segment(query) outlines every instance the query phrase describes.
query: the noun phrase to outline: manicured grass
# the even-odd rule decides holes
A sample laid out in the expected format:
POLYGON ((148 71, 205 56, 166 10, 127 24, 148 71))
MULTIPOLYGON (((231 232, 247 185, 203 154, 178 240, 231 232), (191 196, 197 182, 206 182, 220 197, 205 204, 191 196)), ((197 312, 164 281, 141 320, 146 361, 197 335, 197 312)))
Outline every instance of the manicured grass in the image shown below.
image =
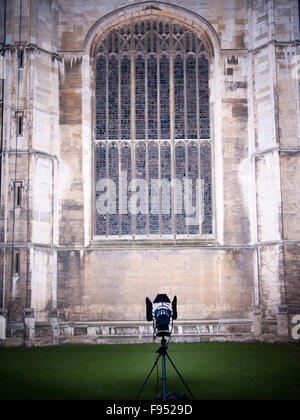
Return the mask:
MULTIPOLYGON (((112 345, 55 347, 31 349, 0 349, 0 399, 64 399, 133 400, 154 362, 156 355, 155 351, 160 345, 150 345, 112 345)), ((256 343, 220 343, 174 344, 170 343, 168 353, 197 399, 300 399, 300 347, 295 345, 262 344, 256 343)), ((167 391, 186 392, 180 380, 171 365, 167 361, 167 391)), ((140 398, 152 400, 156 393, 161 393, 161 385, 157 388, 157 373, 155 368, 140 398)), ((161 364, 159 364, 159 376, 161 376, 161 364)))

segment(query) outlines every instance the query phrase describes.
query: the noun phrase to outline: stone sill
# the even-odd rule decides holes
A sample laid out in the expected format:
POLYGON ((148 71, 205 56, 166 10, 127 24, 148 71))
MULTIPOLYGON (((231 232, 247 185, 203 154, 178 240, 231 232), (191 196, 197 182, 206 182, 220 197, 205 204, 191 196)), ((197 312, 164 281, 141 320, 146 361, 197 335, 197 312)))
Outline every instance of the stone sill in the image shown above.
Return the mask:
MULTIPOLYGON (((89 326, 94 327, 92 326, 97 326, 126 327, 152 326, 152 322, 142 321, 137 321, 131 320, 133 321, 60 321, 59 324, 61 326, 89 326)), ((212 320, 209 319, 205 320, 178 320, 174 321, 174 326, 187 325, 197 325, 216 324, 214 325, 221 324, 251 324, 253 323, 252 319, 230 319, 212 320)))
POLYGON ((118 248, 135 249, 145 248, 150 249, 164 248, 191 247, 212 247, 217 246, 216 241, 212 238, 205 239, 201 238, 197 239, 192 239, 188 238, 184 239, 162 239, 164 238, 151 239, 147 238, 134 240, 135 239, 124 239, 120 238, 115 240, 109 239, 94 240, 90 242, 89 248, 96 249, 114 249, 118 248))

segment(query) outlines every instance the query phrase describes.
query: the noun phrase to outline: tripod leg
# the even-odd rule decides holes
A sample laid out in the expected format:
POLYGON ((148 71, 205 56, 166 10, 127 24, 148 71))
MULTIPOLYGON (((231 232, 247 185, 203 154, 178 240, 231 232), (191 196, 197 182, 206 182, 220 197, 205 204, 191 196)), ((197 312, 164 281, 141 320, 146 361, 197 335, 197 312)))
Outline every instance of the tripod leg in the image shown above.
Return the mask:
POLYGON ((165 359, 165 355, 163 352, 162 357, 162 368, 163 384, 163 400, 166 400, 166 366, 165 359))
POLYGON ((161 354, 159 354, 156 359, 148 375, 140 389, 135 398, 135 400, 137 400, 143 389, 148 380, 151 375, 152 372, 157 364, 159 359, 161 356, 161 354))
POLYGON ((172 361, 167 352, 166 354, 168 358, 168 359, 172 365, 176 372, 180 378, 186 389, 189 393, 193 400, 195 400, 195 399, 189 388, 185 382, 183 378, 172 361))

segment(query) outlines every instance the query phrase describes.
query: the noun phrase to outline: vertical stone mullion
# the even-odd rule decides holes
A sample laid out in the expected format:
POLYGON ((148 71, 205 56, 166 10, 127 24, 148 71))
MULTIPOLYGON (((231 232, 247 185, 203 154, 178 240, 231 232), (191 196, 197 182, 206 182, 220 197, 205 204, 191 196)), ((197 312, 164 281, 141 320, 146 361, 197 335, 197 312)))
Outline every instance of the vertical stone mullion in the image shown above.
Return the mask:
POLYGON ((173 234, 175 239, 176 237, 176 218, 174 213, 175 205, 175 196, 173 180, 175 180, 176 175, 175 166, 175 147, 174 140, 170 142, 171 151, 170 155, 171 159, 171 234, 173 234))
POLYGON ((118 57, 118 139, 120 139, 122 138, 121 127, 121 115, 122 117, 121 110, 121 63, 122 57, 120 53, 121 49, 120 34, 118 34, 118 52, 119 50, 118 57))
MULTIPOLYGON (((175 179, 175 167, 174 160, 175 146, 174 142, 175 136, 175 93, 174 70, 174 51, 173 28, 173 24, 171 21, 170 26, 170 31, 169 54, 169 58, 170 74, 169 78, 170 100, 169 113, 170 111, 170 126, 171 148, 171 181, 175 179)), ((174 209, 175 207, 175 201, 173 184, 172 183, 171 192, 171 215, 172 219, 171 223, 172 229, 172 233, 176 238, 175 221, 174 209)))
POLYGON ((158 53, 156 58, 157 60, 157 130, 158 138, 161 139, 161 121, 160 102, 160 97, 161 99, 160 90, 160 57, 158 53))
MULTIPOLYGON (((132 22, 131 27, 130 52, 131 52, 131 180, 135 179, 136 168, 135 167, 135 149, 136 127, 136 115, 135 80, 135 48, 134 27, 132 22)), ((131 233, 134 238, 136 230, 136 219, 134 215, 131 215, 131 233)))
POLYGON ((184 73, 184 118, 185 134, 185 138, 188 138, 187 116, 187 74, 186 63, 187 59, 186 48, 186 37, 184 37, 184 50, 183 55, 184 73))
MULTIPOLYGON (((184 191, 183 200, 183 209, 185 216, 185 218, 187 218, 186 207, 185 200, 184 200, 186 192, 185 187, 185 179, 187 179, 189 178, 188 167, 189 161, 188 146, 189 142, 187 141, 185 144, 185 176, 183 179, 183 193, 184 191)), ((186 227, 186 234, 189 238, 189 225, 188 227, 186 223, 185 229, 186 227)), ((187 195, 186 198, 188 199, 187 195)), ((191 193, 192 195, 192 190, 191 193)), ((192 189, 192 186, 191 187, 192 189)))
POLYGON ((199 64, 198 62, 199 58, 196 54, 195 58, 196 62, 196 103, 197 121, 197 138, 199 139, 201 138, 200 125, 200 107, 199 88, 199 64))
MULTIPOLYGON (((109 56, 107 48, 106 50, 106 134, 105 138, 108 139, 109 137, 109 85, 109 56)), ((107 42, 106 40, 106 44, 107 46, 107 42)))
POLYGON ((131 53, 130 52, 131 58, 131 140, 133 140, 136 138, 136 134, 135 119, 136 121, 135 115, 136 111, 135 106, 135 55, 134 42, 133 23, 131 26, 131 45, 130 49, 131 53))
POLYGON ((145 67, 145 139, 147 139, 149 138, 148 131, 148 59, 146 54, 144 59, 145 67))
MULTIPOLYGON (((145 151, 146 155, 146 180, 148 188, 148 192, 147 195, 149 201, 149 193, 151 186, 149 180, 149 167, 148 150, 149 144, 150 143, 146 142, 146 147, 145 151)), ((150 233, 150 229, 149 212, 149 202, 148 202, 146 218, 146 234, 148 237, 150 233)))
MULTIPOLYGON (((160 187, 159 189, 159 235, 163 234, 162 233, 162 192, 160 187)), ((158 140, 158 179, 160 183, 161 177, 161 144, 158 140)))
MULTIPOLYGON (((132 168, 132 173, 131 180, 134 180, 136 177, 136 160, 135 156, 136 148, 136 142, 137 141, 133 140, 131 146, 131 166, 132 164, 131 170, 132 168)), ((132 234, 133 238, 135 237, 136 233, 136 215, 132 214, 131 217, 131 222, 132 234)))
MULTIPOLYGON (((109 144, 107 140, 106 143, 106 162, 106 179, 110 178, 109 177, 109 144)), ((108 237, 109 233, 109 213, 107 213, 106 218, 106 234, 108 237)))
MULTIPOLYGON (((201 183, 201 153, 200 155, 201 149, 201 142, 199 141, 197 142, 198 152, 198 180, 200 184, 200 190, 201 196, 199 197, 201 200, 200 204, 199 202, 200 207, 199 216, 199 234, 201 237, 202 233, 202 222, 204 210, 204 204, 203 200, 204 196, 204 192, 201 183)), ((203 185, 204 187, 204 182, 203 185)))
POLYGON ((122 202, 120 198, 122 193, 121 175, 122 165, 122 143, 120 140, 117 145, 118 149, 118 167, 119 175, 118 179, 119 183, 119 214, 118 221, 119 235, 121 238, 122 232, 122 215, 121 206, 122 202))
POLYGON ((174 72, 174 50, 173 29, 173 25, 171 22, 170 27, 170 40, 169 44, 170 54, 169 52, 170 60, 170 88, 169 86, 170 92, 170 107, 169 105, 170 113, 170 137, 173 142, 175 138, 175 93, 174 72))

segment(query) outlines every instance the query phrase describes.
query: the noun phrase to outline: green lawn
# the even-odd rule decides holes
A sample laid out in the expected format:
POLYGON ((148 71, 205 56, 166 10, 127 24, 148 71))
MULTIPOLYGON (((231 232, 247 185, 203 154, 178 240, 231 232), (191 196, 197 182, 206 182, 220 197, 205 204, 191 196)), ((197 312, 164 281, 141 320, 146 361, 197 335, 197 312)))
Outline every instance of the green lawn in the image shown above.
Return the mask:
MULTIPOLYGON (((30 349, 0 349, 0 399, 81 399, 116 400, 120 399, 133 400, 151 368, 156 356, 155 351, 159 345, 150 345, 113 345, 57 347, 30 349)), ((300 347, 295 345, 262 344, 256 343, 220 343, 174 344, 170 343, 168 353, 190 388, 196 399, 300 399, 300 347)), ((184 387, 171 365, 167 361, 167 391, 185 392, 184 387)), ((152 400, 157 391, 157 372, 155 368, 140 398, 152 400)), ((161 364, 159 364, 159 376, 161 376, 161 364)))

